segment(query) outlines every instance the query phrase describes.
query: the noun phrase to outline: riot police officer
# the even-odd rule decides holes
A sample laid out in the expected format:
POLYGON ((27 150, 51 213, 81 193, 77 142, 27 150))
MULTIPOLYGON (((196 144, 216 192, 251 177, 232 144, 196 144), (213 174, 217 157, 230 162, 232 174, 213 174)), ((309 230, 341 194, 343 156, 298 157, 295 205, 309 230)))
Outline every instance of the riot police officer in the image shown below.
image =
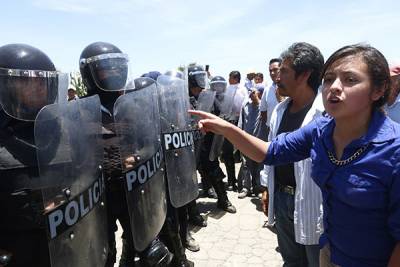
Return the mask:
MULTIPOLYGON (((123 54, 119 48, 112 44, 103 42, 97 42, 89 45, 82 51, 80 58, 80 70, 84 84, 87 88, 88 95, 92 95, 96 94, 100 97, 102 108, 103 138, 104 144, 104 172, 106 179, 106 190, 108 213, 108 235, 110 251, 107 261, 107 266, 113 266, 116 260, 116 256, 115 233, 117 230, 116 220, 118 219, 123 229, 123 249, 120 261, 120 266, 133 266, 134 262, 134 247, 127 203, 124 187, 121 158, 119 151, 119 142, 116 132, 114 118, 114 105, 118 97, 123 94, 125 89, 133 89, 126 86, 129 82, 128 58, 126 54, 123 54)), ((140 255, 141 259, 148 265, 153 266, 163 264, 170 261, 169 253, 165 246, 156 239, 150 244, 149 248, 143 251, 140 255)))
MULTIPOLYGON (((209 132, 205 136, 201 147, 199 172, 203 176, 208 180, 215 189, 218 198, 217 205, 220 209, 230 213, 236 213, 236 208, 232 205, 227 196, 227 193, 224 184, 222 180, 225 176, 221 168, 220 169, 218 158, 213 159, 215 160, 210 160, 209 156, 214 137, 214 134, 209 132)), ((223 77, 219 76, 215 76, 210 82, 210 89, 216 92, 216 96, 213 113, 218 116, 220 112, 219 108, 219 104, 224 96, 225 91, 227 83, 223 77)))
MULTIPOLYGON (((197 184, 197 179, 195 176, 195 161, 192 146, 192 138, 189 138, 179 147, 172 149, 168 149, 168 143, 164 142, 164 156, 166 159, 166 175, 168 184, 167 213, 167 217, 160 235, 162 240, 174 254, 174 258, 170 266, 190 267, 195 265, 193 262, 187 259, 185 252, 185 246, 188 247, 188 240, 193 242, 195 239, 189 240, 188 222, 187 213, 187 204, 196 199, 198 193, 197 184), (195 180, 192 179, 194 174, 195 180), (178 156, 186 155, 182 157, 178 156)), ((173 134, 178 134, 185 131, 187 138, 192 131, 187 129, 188 123, 186 116, 188 107, 186 106, 187 94, 185 90, 184 73, 177 71, 167 71, 165 74, 159 77, 158 82, 160 93, 160 105, 163 139, 167 140, 173 134)), ((193 251, 199 249, 197 243, 191 243, 193 251)))
POLYGON ((10 266, 85 266, 89 265, 104 266, 107 247, 104 237, 105 231, 105 211, 103 199, 103 185, 99 169, 97 137, 100 132, 100 105, 97 97, 76 101, 68 105, 64 104, 68 80, 68 75, 56 71, 52 61, 41 51, 25 44, 12 44, 0 47, 0 97, 1 109, 0 144, 1 178, 0 191, 0 208, 8 215, 0 220, 0 249, 11 255, 10 266), (78 135, 74 132, 80 125, 82 132, 78 135), (82 247, 84 241, 92 245, 82 247), (84 125, 90 125, 90 133, 84 125), (83 113, 92 114, 84 118, 83 113), (89 230, 90 236, 85 235, 89 230))
MULTIPOLYGON (((179 209, 180 234, 183 241, 184 246, 188 249, 195 252, 200 250, 200 246, 199 245, 192 236, 188 228, 188 222, 201 227, 206 227, 207 223, 202 216, 201 216, 197 206, 196 200, 193 200, 187 204, 179 209)), ((188 84, 188 91, 190 104, 192 109, 197 109, 197 100, 202 90, 206 88, 208 79, 207 74, 202 67, 198 65, 189 66, 187 70, 188 84)), ((194 145, 196 150, 200 144, 200 140, 196 140, 194 145)))
MULTIPOLYGON (((198 109, 198 99, 200 95, 207 86, 208 76, 207 71, 204 71, 203 66, 196 65, 188 67, 188 87, 190 103, 192 109, 198 109)), ((196 159, 197 165, 197 169, 200 173, 203 190, 207 195, 213 198, 217 198, 216 194, 212 187, 210 182, 201 170, 200 155, 203 139, 202 141, 202 136, 199 132, 199 140, 195 140, 196 159)), ((206 221, 201 217, 195 204, 195 202, 191 202, 188 207, 189 219, 192 224, 203 227, 206 226, 206 221)), ((211 110, 204 110, 209 112, 211 110)))
POLYGON ((10 261, 10 266, 50 266, 49 251, 47 245, 47 237, 45 229, 45 222, 40 215, 44 209, 41 193, 34 181, 39 179, 37 159, 34 138, 34 120, 40 109, 47 104, 55 102, 57 94, 57 83, 55 67, 47 55, 38 49, 24 44, 11 44, 0 47, 0 99, 2 108, 0 112, 1 119, 0 126, 0 159, 1 163, 0 170, 0 207, 4 215, 0 221, 0 256, 10 261), (37 69, 49 75, 39 78, 37 69))

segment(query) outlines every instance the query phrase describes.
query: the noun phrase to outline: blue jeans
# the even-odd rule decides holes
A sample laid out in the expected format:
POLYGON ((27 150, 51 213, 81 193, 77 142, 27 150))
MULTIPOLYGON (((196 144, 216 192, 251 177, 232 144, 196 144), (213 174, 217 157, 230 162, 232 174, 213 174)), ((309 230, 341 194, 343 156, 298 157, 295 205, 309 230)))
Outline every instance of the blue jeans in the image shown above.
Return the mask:
POLYGON ((304 245, 300 244, 295 241, 294 224, 294 196, 284 192, 276 191, 274 195, 274 204, 276 224, 278 244, 280 249, 280 252, 284 262, 284 267, 319 267, 319 245, 304 245))

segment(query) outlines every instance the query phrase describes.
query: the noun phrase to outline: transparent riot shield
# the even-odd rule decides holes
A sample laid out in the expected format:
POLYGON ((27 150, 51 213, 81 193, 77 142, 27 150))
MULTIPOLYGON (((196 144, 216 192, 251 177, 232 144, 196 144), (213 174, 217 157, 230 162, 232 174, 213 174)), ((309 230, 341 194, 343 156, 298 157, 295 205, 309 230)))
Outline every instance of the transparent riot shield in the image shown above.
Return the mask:
MULTIPOLYGON (((223 94, 216 96, 215 101, 215 105, 219 112, 219 116, 223 119, 228 120, 232 113, 236 90, 226 90, 223 94)), ((218 158, 221 152, 224 141, 224 136, 215 134, 213 137, 213 140, 210 151, 209 158, 210 161, 213 161, 218 158)))
POLYGON ((35 121, 35 141, 37 148, 37 153, 40 178, 44 186, 42 192, 44 207, 44 212, 48 233, 48 242, 51 266, 104 266, 108 250, 107 233, 104 180, 101 174, 102 151, 101 136, 101 123, 100 102, 98 96, 92 96, 62 105, 54 104, 44 107, 39 113, 35 121))
MULTIPOLYGON (((195 105, 190 108, 207 112, 211 112, 212 109, 215 101, 216 92, 214 91, 208 90, 205 90, 201 91, 196 101, 195 105)), ((194 139, 195 152, 196 160, 196 165, 200 164, 200 153, 204 135, 198 129, 198 122, 200 118, 197 116, 192 116, 192 120, 191 121, 193 129, 196 129, 193 131, 194 139)))
POLYGON ((124 172, 126 195, 135 249, 139 251, 143 251, 157 235, 160 231, 164 222, 166 215, 166 184, 164 178, 164 163, 160 135, 160 117, 158 103, 158 96, 156 84, 154 83, 145 88, 131 92, 118 98, 114 106, 114 115, 116 130, 119 140, 122 163, 124 172))
POLYGON ((157 81, 159 88, 159 100, 161 119, 161 127, 163 147, 165 158, 168 185, 171 204, 175 207, 180 207, 188 203, 196 198, 198 194, 198 188, 196 170, 196 163, 194 151, 194 143, 193 130, 190 121, 190 117, 188 113, 189 105, 188 93, 185 89, 184 80, 169 76, 161 75, 157 81))
POLYGON ((203 90, 199 95, 198 99, 197 100, 197 105, 196 109, 199 110, 207 112, 210 112, 212 109, 215 99, 216 93, 215 91, 207 90, 203 90))
POLYGON ((217 95, 215 99, 215 103, 216 107, 219 111, 219 116, 224 119, 228 119, 229 117, 232 113, 234 101, 236 93, 236 90, 226 90, 223 94, 217 95))

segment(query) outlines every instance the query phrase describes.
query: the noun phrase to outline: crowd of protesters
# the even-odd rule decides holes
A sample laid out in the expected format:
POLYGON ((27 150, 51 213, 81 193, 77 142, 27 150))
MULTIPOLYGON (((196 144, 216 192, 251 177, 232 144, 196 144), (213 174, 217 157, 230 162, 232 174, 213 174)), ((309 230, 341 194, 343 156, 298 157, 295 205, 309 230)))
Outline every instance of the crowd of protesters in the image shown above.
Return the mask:
POLYGON ((244 198, 249 195, 260 196, 264 213, 268 218, 268 224, 276 229, 279 247, 285 266, 361 266, 400 266, 400 188, 399 159, 400 112, 399 108, 400 66, 389 66, 385 58, 377 49, 365 44, 352 45, 341 48, 331 55, 326 62, 318 48, 308 43, 294 43, 277 58, 269 60, 269 70, 272 84, 269 88, 262 83, 263 77, 261 73, 247 73, 243 86, 240 85, 240 74, 236 71, 231 72, 229 78, 230 86, 239 92, 248 89, 237 116, 227 122, 212 114, 198 111, 189 111, 202 118, 198 124, 202 131, 223 135, 230 147, 225 152, 240 151, 242 163, 238 179, 234 175, 234 170, 229 170, 229 159, 222 157, 227 168, 229 189, 238 190, 238 198, 244 198))

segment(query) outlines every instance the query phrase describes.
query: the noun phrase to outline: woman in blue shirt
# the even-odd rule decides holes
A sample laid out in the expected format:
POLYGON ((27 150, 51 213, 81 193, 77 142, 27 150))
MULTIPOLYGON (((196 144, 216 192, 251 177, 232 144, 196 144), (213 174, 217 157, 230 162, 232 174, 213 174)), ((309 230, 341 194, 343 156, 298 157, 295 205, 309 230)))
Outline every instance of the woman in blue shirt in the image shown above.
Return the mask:
POLYGON ((292 133, 280 135, 271 142, 267 143, 251 136, 210 114, 191 111, 191 113, 202 117, 198 126, 204 131, 212 131, 218 134, 222 134, 228 139, 243 153, 257 161, 270 165, 279 165, 298 161, 310 157, 313 163, 312 177, 322 190, 324 209, 324 233, 320 238, 321 251, 320 255, 321 267, 328 266, 354 267, 383 266, 400 267, 400 126, 385 116, 380 107, 385 104, 390 88, 390 77, 387 61, 381 53, 371 46, 359 44, 344 47, 335 52, 326 62, 322 73, 323 83, 323 98, 326 111, 329 116, 323 117, 292 133))

